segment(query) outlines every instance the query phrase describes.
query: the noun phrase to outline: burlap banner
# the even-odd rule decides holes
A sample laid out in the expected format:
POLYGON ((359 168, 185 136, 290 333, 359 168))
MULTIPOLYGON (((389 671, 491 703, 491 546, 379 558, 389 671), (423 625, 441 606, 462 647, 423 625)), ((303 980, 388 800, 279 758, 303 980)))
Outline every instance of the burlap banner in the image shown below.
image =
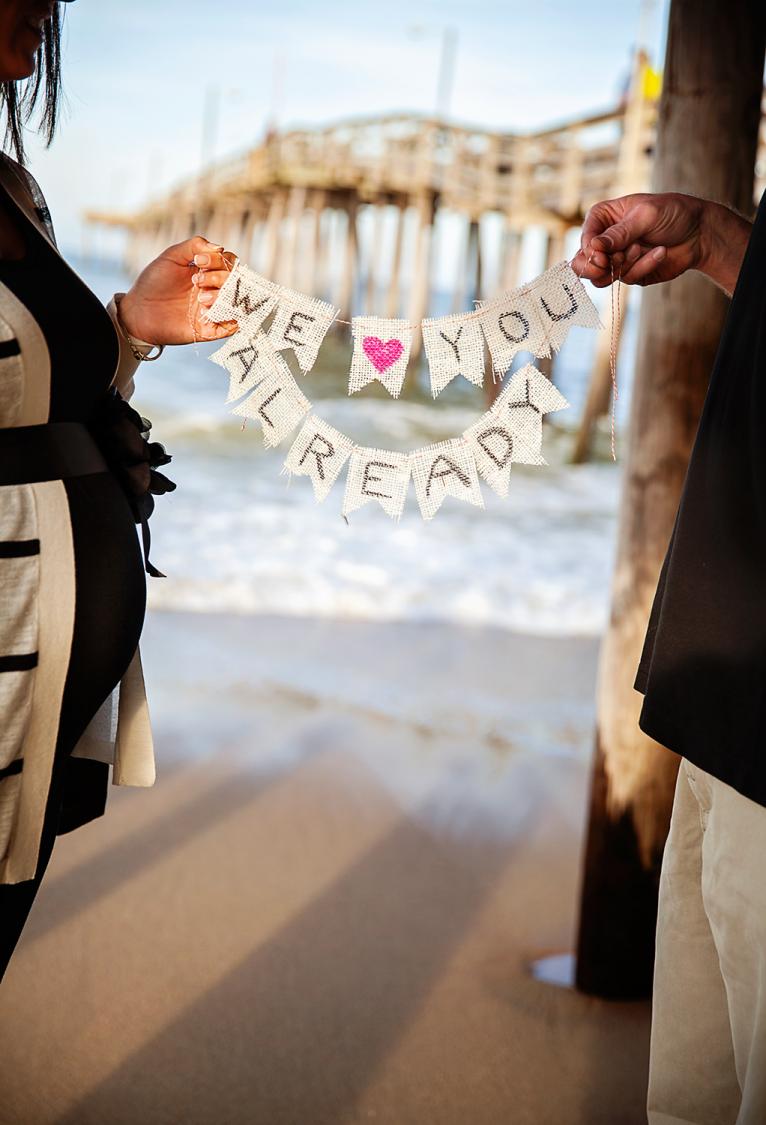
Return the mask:
MULTIPOLYGON (((227 402, 234 403, 233 414, 259 422, 266 446, 275 447, 298 429, 284 462, 283 473, 309 478, 317 501, 324 501, 345 469, 346 476, 342 507, 344 518, 371 502, 377 502, 389 516, 398 520, 404 509, 411 478, 421 515, 430 521, 448 497, 483 507, 480 479, 501 497, 507 497, 512 464, 543 465, 543 415, 569 405, 550 380, 529 362, 513 374, 490 407, 459 436, 408 453, 357 446, 352 439, 314 414, 282 353, 291 350, 303 375, 310 371, 337 311, 325 303, 275 285, 237 262, 208 315, 214 321, 237 319, 240 329, 210 357, 230 374, 227 402)), ((541 357, 560 347, 571 325, 599 328, 597 312, 568 263, 561 263, 522 288, 480 305, 475 312, 423 320, 422 331, 434 398, 458 375, 480 387, 484 378, 486 343, 495 377, 504 377, 520 351, 541 357)), ((379 380, 394 398, 401 393, 410 355, 413 326, 407 321, 358 316, 351 322, 354 345, 349 384, 350 395, 379 380)))

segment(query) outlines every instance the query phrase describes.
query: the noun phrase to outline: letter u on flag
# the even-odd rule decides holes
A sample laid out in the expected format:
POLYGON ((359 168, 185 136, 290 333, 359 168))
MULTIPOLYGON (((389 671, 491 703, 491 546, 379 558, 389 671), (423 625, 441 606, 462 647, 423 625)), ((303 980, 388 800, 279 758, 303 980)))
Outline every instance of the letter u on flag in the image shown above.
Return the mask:
POLYGON ((598 329, 602 327, 597 311, 580 280, 566 261, 548 270, 534 285, 531 292, 537 305, 548 343, 555 350, 559 350, 572 326, 598 329))

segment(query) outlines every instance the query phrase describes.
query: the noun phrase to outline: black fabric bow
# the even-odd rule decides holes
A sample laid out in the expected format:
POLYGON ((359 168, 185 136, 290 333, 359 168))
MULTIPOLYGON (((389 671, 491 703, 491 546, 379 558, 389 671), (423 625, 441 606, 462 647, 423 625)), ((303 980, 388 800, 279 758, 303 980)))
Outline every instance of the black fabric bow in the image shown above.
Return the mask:
POLYGON ((100 401, 90 424, 91 431, 111 471, 121 485, 128 499, 136 522, 141 524, 146 572, 154 577, 166 577, 151 562, 149 557, 151 540, 148 521, 155 507, 154 497, 175 490, 176 484, 156 469, 169 463, 172 459, 161 443, 149 441, 151 422, 144 418, 125 401, 116 389, 110 388, 100 401))

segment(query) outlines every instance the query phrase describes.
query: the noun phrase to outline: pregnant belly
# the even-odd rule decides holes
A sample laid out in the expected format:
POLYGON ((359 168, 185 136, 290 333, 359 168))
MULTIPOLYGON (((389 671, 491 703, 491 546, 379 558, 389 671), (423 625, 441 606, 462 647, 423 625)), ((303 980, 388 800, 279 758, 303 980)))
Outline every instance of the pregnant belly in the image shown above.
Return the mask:
POLYGON ((145 616, 146 590, 143 563, 134 521, 126 498, 116 480, 108 472, 94 475, 72 478, 65 483, 70 510, 73 533, 76 579, 75 619, 71 654, 62 708, 60 740, 70 751, 100 706, 120 681, 136 650, 145 616))

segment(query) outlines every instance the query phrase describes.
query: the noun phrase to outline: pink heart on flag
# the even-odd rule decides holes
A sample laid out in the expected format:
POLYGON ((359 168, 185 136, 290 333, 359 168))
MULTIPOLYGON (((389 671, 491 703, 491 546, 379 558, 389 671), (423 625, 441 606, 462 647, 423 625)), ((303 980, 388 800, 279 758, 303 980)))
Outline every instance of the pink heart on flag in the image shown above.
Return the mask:
POLYGON ((373 336, 365 336, 363 340, 363 350, 378 372, 382 373, 392 366, 402 356, 404 349, 402 342, 395 338, 385 341, 373 336))

